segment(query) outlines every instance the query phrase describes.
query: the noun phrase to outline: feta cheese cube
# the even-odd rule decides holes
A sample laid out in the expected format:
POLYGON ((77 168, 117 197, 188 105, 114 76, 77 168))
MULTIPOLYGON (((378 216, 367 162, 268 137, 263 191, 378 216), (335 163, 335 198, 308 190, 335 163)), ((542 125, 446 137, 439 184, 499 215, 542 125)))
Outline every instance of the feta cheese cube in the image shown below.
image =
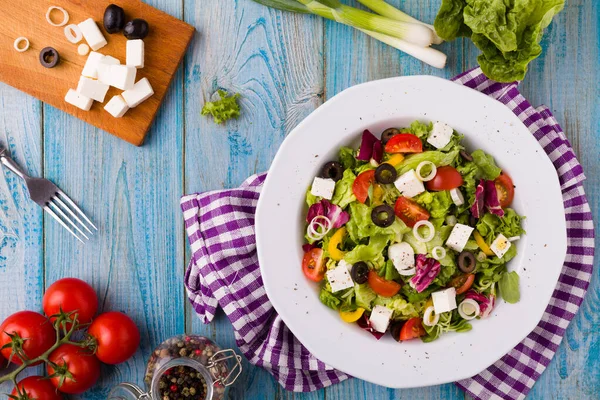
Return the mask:
POLYGON ((398 272, 400 272, 411 268, 415 266, 415 254, 413 249, 410 244, 405 242, 401 243, 396 243, 389 246, 388 252, 388 256, 392 261, 394 265, 398 272))
POLYGON ((98 67, 101 62, 105 56, 103 54, 93 51, 89 53, 89 54, 83 69, 82 71, 82 75, 90 78, 94 78, 94 79, 98 78, 98 67))
POLYGON ((95 51, 103 47, 107 44, 106 40, 95 21, 91 18, 89 18, 84 21, 78 24, 78 28, 79 27, 83 36, 91 48, 91 49, 95 51))
POLYGON ((454 287, 450 287, 450 288, 432 293, 432 297, 434 308, 435 313, 438 314, 454 310, 457 306, 456 301, 456 290, 454 287))
POLYGON ((85 96, 70 88, 65 97, 65 101, 68 103, 85 111, 89 111, 93 103, 93 99, 85 96))
POLYGON ((110 85, 110 65, 120 65, 120 61, 112 56, 104 56, 100 61, 97 67, 97 75, 99 81, 105 84, 110 85))
POLYGON ((345 261, 346 260, 342 260, 338 262, 338 266, 343 266, 347 268, 348 272, 351 272, 353 265, 345 261))
POLYGON ((450 141, 452 137, 453 133, 453 129, 445 123, 437 122, 433 124, 433 128, 427 140, 427 142, 438 149, 444 148, 450 141))
POLYGON ((130 108, 133 108, 140 104, 146 100, 154 94, 154 92, 147 78, 143 78, 136 83, 132 89, 127 90, 122 93, 122 95, 125 100, 130 108))
POLYGON ((378 305, 373 308, 369 320, 373 329, 381 333, 385 333, 386 331, 393 313, 392 309, 379 305, 378 305))
POLYGON ((132 66, 138 68, 144 68, 144 44, 143 40, 139 39, 133 40, 128 40, 126 44, 126 66, 132 66))
POLYGON ((502 234, 499 234, 496 238, 492 243, 490 247, 490 248, 498 258, 502 258, 510 248, 512 245, 510 241, 502 234))
POLYGON ((355 286, 346 266, 338 264, 335 268, 327 271, 326 273, 327 279, 331 286, 332 291, 333 293, 355 286))
POLYGON ((105 105, 104 109, 112 115, 113 117, 118 118, 122 117, 129 109, 129 107, 121 95, 117 95, 112 97, 110 101, 105 105))
POLYGON ((414 169, 412 169, 399 177, 394 183, 396 187, 404 197, 413 197, 425 191, 425 188, 422 181, 418 179, 418 178, 414 169))
POLYGON ((474 228, 463 224, 457 223, 453 228, 451 233, 446 242, 446 246, 458 252, 462 252, 464 248, 472 233, 474 228))
POLYGON ((452 200, 456 206, 460 206, 464 205, 465 202, 464 197, 460 189, 456 188, 451 190, 450 191, 450 195, 452 200))
POLYGON ((100 82, 96 80, 81 76, 77 88, 77 92, 83 95, 99 102, 103 103, 107 92, 109 88, 109 86, 100 82))
POLYGON ((335 188, 335 181, 332 179, 326 179, 318 177, 315 177, 311 189, 311 194, 318 197, 322 197, 328 200, 332 199, 335 188))
POLYGON ((108 77, 109 85, 117 88, 123 90, 128 90, 134 87, 137 70, 135 67, 130 67, 123 65, 110 65, 107 73, 108 77))

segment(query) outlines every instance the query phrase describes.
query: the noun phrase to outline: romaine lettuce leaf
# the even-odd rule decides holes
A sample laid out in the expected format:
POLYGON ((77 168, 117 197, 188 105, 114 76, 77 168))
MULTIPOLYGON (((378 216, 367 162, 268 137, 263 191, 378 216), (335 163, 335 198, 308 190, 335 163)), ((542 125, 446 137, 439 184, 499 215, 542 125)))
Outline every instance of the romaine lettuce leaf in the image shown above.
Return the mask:
POLYGON ((388 243, 392 240, 393 236, 385 235, 374 235, 370 237, 369 245, 360 244, 350 251, 344 256, 344 260, 350 264, 354 264, 360 261, 369 261, 381 267, 384 263, 384 259, 383 252, 388 243))
POLYGON ((490 213, 486 213, 478 222, 476 226, 477 231, 482 235, 488 245, 492 243, 499 234, 503 234, 505 237, 509 238, 522 235, 525 231, 521 228, 521 222, 523 218, 516 213, 514 209, 510 208, 506 208, 504 217, 499 217, 490 213))
POLYGON ((448 191, 430 192, 426 191, 417 196, 412 200, 414 200, 425 208, 430 214, 432 218, 445 218, 448 214, 450 208, 453 204, 451 197, 448 191))
POLYGON ((416 169, 421 162, 425 161, 429 161, 433 163, 438 167, 453 164, 459 156, 460 149, 455 149, 447 153, 440 151, 429 151, 421 153, 412 154, 406 157, 396 168, 400 176, 412 169, 416 169))
POLYGON ((356 201, 356 197, 353 193, 352 188, 354 181, 356 177, 351 169, 346 169, 343 174, 343 178, 336 183, 333 197, 331 202, 339 206, 343 209, 349 204, 356 201))
POLYGON ((356 305, 370 311, 372 308, 372 303, 378 295, 374 292, 368 284, 365 283, 360 285, 356 283, 354 288, 356 305))
POLYGON ((371 217, 372 208, 364 204, 357 202, 350 203, 349 209, 351 217, 349 222, 346 225, 350 239, 355 243, 359 243, 361 239, 367 238, 376 235, 390 235, 394 236, 403 234, 411 230, 399 219, 397 217, 391 226, 383 228, 374 224, 371 217))
POLYGON ((476 150, 470 155, 473 157, 473 161, 477 166, 479 168, 479 172, 478 176, 486 180, 494 180, 500 176, 501 170, 496 164, 494 159, 491 155, 487 154, 482 150, 476 150))
POLYGON ((334 310, 338 311, 340 306, 342 302, 342 301, 332 293, 325 288, 327 287, 323 287, 320 292, 319 294, 319 298, 322 303, 328 307, 334 310))
POLYGON ((400 295, 396 295, 392 297, 385 297, 377 295, 373 302, 373 306, 378 305, 384 306, 394 311, 393 312, 392 319, 407 319, 411 317, 418 317, 418 312, 414 305, 408 302, 400 295))
POLYGON ((339 161, 342 165, 345 170, 355 168, 356 165, 355 150, 349 147, 342 147, 339 152, 339 161))

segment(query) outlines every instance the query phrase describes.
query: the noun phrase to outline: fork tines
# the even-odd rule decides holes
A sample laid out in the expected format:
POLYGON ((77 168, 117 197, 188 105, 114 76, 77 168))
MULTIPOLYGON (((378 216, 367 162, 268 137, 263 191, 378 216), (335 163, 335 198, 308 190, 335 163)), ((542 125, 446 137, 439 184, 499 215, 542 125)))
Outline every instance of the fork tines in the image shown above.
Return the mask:
POLYGON ((81 235, 85 240, 89 240, 89 237, 81 228, 86 230, 90 236, 94 233, 90 228, 90 227, 97 231, 98 229, 75 203, 63 192, 59 189, 55 195, 49 200, 43 208, 47 212, 67 230, 81 242, 84 243, 84 240, 79 236, 81 235), (71 227, 75 229, 77 233, 72 230, 71 227))

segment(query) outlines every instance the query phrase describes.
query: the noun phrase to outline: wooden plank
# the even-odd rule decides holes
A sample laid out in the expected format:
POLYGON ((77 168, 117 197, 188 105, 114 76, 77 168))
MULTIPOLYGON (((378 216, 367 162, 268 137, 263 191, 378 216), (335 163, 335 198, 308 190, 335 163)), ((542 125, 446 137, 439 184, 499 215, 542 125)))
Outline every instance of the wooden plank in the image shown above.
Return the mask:
MULTIPOLYGON (((75 89, 87 57, 78 55, 77 46, 67 41, 61 27, 53 27, 45 21, 46 10, 52 5, 64 7, 70 15, 69 23, 78 23, 91 17, 99 24, 108 42, 99 52, 114 56, 124 63, 126 38, 121 33, 110 35, 103 30, 102 23, 106 2, 89 1, 83 2, 68 0, 43 0, 29 3, 26 8, 20 1, 5 2, 0 10, 0 80, 5 82, 116 136, 136 145, 142 144, 181 59, 193 34, 193 28, 177 19, 137 0, 117 0, 112 3, 122 6, 128 17, 142 18, 148 21, 150 28, 149 36, 145 40, 145 68, 138 70, 137 79, 147 76, 155 92, 152 97, 134 109, 130 110, 123 118, 114 118, 105 111, 102 104, 95 102, 90 111, 83 111, 65 102, 64 98, 69 88, 75 89), (49 69, 42 66, 38 59, 41 48, 52 46, 60 53, 61 61, 55 68, 49 69), (13 49, 14 40, 21 36, 27 37, 31 43, 31 48, 22 54, 13 49)), ((106 102, 121 91, 111 87, 107 95, 106 102)))
MULTIPOLYGON (((185 193, 237 186, 250 174, 266 170, 285 135, 308 114, 321 103, 323 77, 321 23, 318 19, 273 11, 247 0, 222 0, 218 2, 210 0, 185 0, 185 20, 200 32, 186 58, 186 89, 185 193), (201 106, 219 88, 241 93, 242 117, 223 126, 216 126, 211 119, 200 116, 201 106)), ((290 398, 267 372, 244 362, 244 372, 229 397, 237 399, 259 399, 290 398)), ((188 329, 212 337, 223 346, 236 348, 230 322, 221 312, 213 324, 206 326, 189 310, 188 329)), ((322 393, 306 397, 311 399, 324 398, 322 393)))

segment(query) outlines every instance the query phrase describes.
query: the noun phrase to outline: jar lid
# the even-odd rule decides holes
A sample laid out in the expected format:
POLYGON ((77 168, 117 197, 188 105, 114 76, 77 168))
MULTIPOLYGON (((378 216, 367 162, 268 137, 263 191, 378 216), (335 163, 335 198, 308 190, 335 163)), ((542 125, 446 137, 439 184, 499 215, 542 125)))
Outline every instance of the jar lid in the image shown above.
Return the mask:
POLYGON ((114 387, 110 392, 108 396, 108 400, 150 400, 151 398, 148 393, 143 392, 139 386, 129 383, 123 383, 114 387))

